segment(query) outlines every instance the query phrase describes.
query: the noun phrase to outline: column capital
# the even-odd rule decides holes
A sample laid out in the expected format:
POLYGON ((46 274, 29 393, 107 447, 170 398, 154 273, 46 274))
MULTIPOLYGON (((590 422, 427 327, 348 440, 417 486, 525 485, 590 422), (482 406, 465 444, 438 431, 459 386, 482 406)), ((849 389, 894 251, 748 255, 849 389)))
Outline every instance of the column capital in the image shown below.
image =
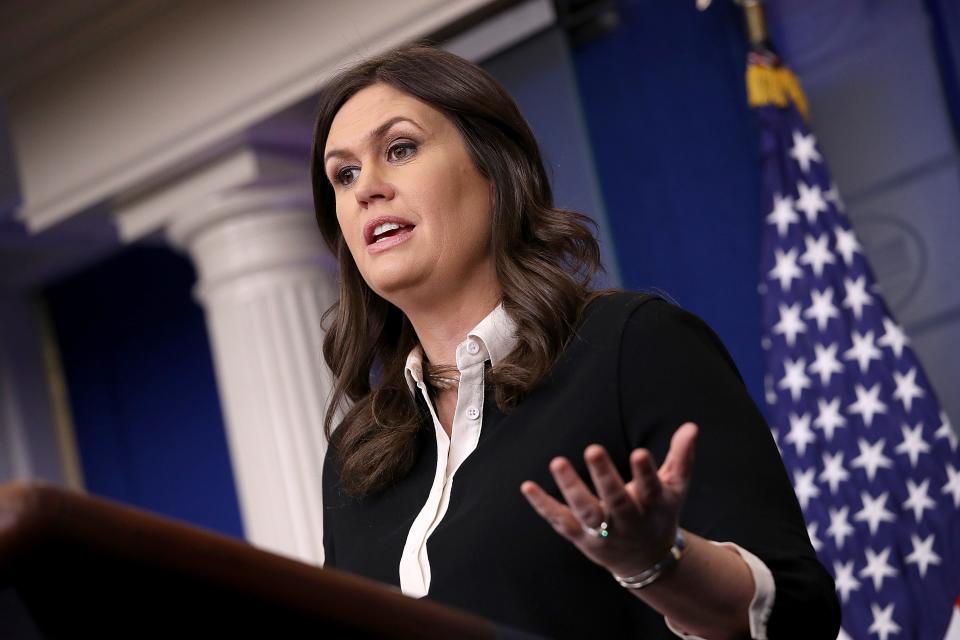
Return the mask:
POLYGON ((311 195, 301 180, 289 179, 245 186, 209 196, 192 209, 183 211, 171 218, 167 226, 167 237, 173 245, 189 253, 198 272, 196 295, 202 299, 212 295, 245 295, 260 286, 275 286, 277 279, 312 279, 322 274, 328 280, 335 271, 335 261, 325 247, 313 213, 311 195))
POLYGON ((205 234, 224 224, 235 224, 245 219, 269 214, 296 213, 301 216, 306 215, 313 221, 312 193, 306 176, 289 176, 262 180, 212 193, 196 201, 192 207, 173 213, 168 219, 166 226, 166 237, 175 246, 188 250, 205 234))
POLYGON ((120 238, 126 242, 134 242, 154 233, 163 231, 176 220, 195 216, 206 217, 226 214, 230 211, 244 208, 245 203, 254 207, 259 197, 263 203, 272 199, 292 204, 299 203, 307 209, 312 209, 308 158, 300 153, 285 153, 274 148, 250 143, 232 147, 182 173, 164 178, 136 191, 125 194, 112 204, 112 212, 120 238))

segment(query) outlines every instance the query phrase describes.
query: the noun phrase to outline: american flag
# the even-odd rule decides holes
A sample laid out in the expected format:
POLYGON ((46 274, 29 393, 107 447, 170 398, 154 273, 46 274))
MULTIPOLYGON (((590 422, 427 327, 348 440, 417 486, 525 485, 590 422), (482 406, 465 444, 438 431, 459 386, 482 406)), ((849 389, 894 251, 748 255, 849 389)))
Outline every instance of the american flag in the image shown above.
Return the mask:
POLYGON ((956 434, 940 406, 902 327, 898 325, 884 302, 817 143, 800 112, 807 108, 796 79, 771 56, 752 54, 747 87, 760 124, 764 214, 761 274, 768 417, 803 511, 811 541, 822 563, 833 575, 842 608, 842 639, 944 639, 960 592, 960 454, 956 434))

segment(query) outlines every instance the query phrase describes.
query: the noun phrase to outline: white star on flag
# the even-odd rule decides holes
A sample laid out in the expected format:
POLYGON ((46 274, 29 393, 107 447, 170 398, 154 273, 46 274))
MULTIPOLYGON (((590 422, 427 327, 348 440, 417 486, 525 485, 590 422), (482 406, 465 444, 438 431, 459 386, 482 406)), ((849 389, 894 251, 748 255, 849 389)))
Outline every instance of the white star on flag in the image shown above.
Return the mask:
POLYGON ((829 402, 822 398, 817 399, 819 412, 817 418, 813 421, 814 426, 824 431, 828 442, 832 440, 835 430, 840 427, 844 427, 847 421, 840 413, 840 406, 841 398, 837 397, 829 402))
POLYGON ((891 634, 897 634, 901 631, 901 627, 892 619, 894 603, 891 603, 881 610, 878 604, 871 603, 871 612, 873 617, 873 621, 867 631, 871 634, 877 634, 880 640, 887 640, 891 634))
POLYGON ((907 425, 902 425, 901 429, 903 437, 903 441, 894 449, 895 453, 907 455, 910 461, 912 467, 916 467, 919 457, 921 453, 929 453, 931 449, 929 444, 923 440, 922 431, 923 427, 922 423, 919 423, 912 429, 907 425))
POLYGON ((793 130, 793 145, 789 154, 800 166, 804 173, 808 172, 812 162, 821 162, 822 158, 816 147, 816 141, 815 137, 812 133, 805 135, 801 131, 793 130))
POLYGON ((921 577, 925 576, 928 566, 932 564, 936 565, 941 564, 941 557, 933 551, 934 535, 932 532, 927 538, 922 540, 916 534, 911 534, 911 538, 913 550, 906 558, 905 562, 909 564, 917 564, 921 577))
POLYGON ((891 551, 891 547, 886 547, 878 554, 869 548, 864 549, 867 559, 867 565, 859 573, 860 577, 868 577, 872 579, 875 590, 879 592, 881 588, 883 580, 887 577, 895 577, 899 572, 887 562, 891 551))
MULTIPOLYGON (((849 506, 844 506, 837 509, 829 508, 830 525, 827 530, 827 535, 833 538, 837 548, 842 549, 846 538, 854 534, 854 527, 850 524, 848 519, 849 511, 849 506)), ((853 561, 850 562, 852 568, 853 561)))
POLYGON ((895 382, 896 389, 891 396, 895 399, 900 400, 908 413, 911 408, 913 399, 922 398, 925 394, 923 390, 917 385, 915 380, 917 372, 917 368, 913 367, 905 374, 901 374, 895 370, 892 374, 895 382))
POLYGON ((871 444, 861 437, 857 442, 860 452, 858 456, 851 461, 851 466, 857 468, 863 468, 867 476, 868 480, 873 481, 879 468, 893 468, 893 461, 882 453, 885 443, 885 439, 881 438, 871 445, 871 444))
POLYGON ((946 468, 946 472, 948 476, 948 480, 942 488, 942 494, 948 494, 952 497, 955 508, 960 508, 960 471, 954 468, 952 464, 947 463, 946 468))
POLYGON ((854 520, 860 522, 867 522, 871 535, 875 535, 879 527, 881 522, 895 522, 895 518, 894 514, 886 509, 886 503, 889 493, 883 493, 875 499, 866 492, 861 492, 861 498, 863 506, 861 510, 854 514, 854 520))
POLYGON ((784 366, 785 374, 778 384, 778 388, 785 389, 789 389, 794 402, 799 399, 803 389, 809 389, 811 386, 811 380, 804 372, 806 365, 806 360, 802 358, 795 361, 788 359, 784 361, 784 366))
POLYGON ((820 492, 814 481, 815 468, 811 468, 803 472, 796 470, 794 472, 794 488, 802 508, 806 509, 811 498, 815 498, 819 496, 820 492))
POLYGON ((897 358, 901 357, 904 347, 910 343, 900 326, 893 322, 890 318, 884 317, 882 321, 885 331, 883 336, 878 340, 878 344, 883 347, 890 347, 897 358))
POLYGON ((844 355, 845 360, 854 360, 858 363, 861 373, 866 373, 872 360, 882 360, 882 352, 875 346, 873 331, 868 331, 864 334, 854 332, 851 336, 853 345, 844 355))
POLYGON ((776 265, 769 273, 769 278, 779 280, 781 288, 785 291, 789 291, 792 280, 799 279, 803 276, 803 271, 797 264, 797 249, 792 249, 786 252, 776 251, 776 265))
POLYGON ((856 319, 860 320, 862 316, 864 306, 872 303, 872 296, 866 292, 866 278, 863 275, 855 280, 845 278, 844 281, 846 296, 842 304, 846 308, 850 308, 853 312, 856 319))
POLYGON ((816 320, 818 329, 822 332, 827 328, 828 323, 831 318, 839 318, 841 314, 833 302, 833 291, 832 287, 828 287, 822 291, 811 290, 811 304, 804 313, 804 317, 809 318, 813 318, 816 320))
POLYGON ((908 478, 906 484, 909 496, 907 500, 903 503, 904 510, 912 510, 917 524, 921 521, 924 511, 935 507, 936 503, 928 494, 930 479, 926 478, 922 483, 918 484, 908 478))
POLYGON ((854 389, 857 400, 847 408, 848 413, 861 415, 864 422, 865 426, 870 427, 873 419, 876 414, 883 414, 887 412, 887 405, 878 399, 881 389, 879 381, 867 391, 862 385, 857 384, 854 389))
POLYGON ((789 418, 790 425, 790 429, 788 433, 785 437, 786 442, 793 445, 801 456, 804 455, 807 445, 815 441, 816 437, 810 428, 810 424, 811 418, 809 414, 804 414, 800 417, 792 413, 789 418))
POLYGON ((820 481, 828 483, 831 493, 836 494, 840 483, 849 479, 849 472, 843 467, 843 452, 839 451, 832 455, 827 452, 822 454, 823 464, 824 468, 819 477, 820 481))
POLYGON ((806 324, 800 319, 801 309, 801 304, 799 303, 789 307, 783 303, 779 304, 780 320, 773 328, 774 333, 780 335, 784 335, 788 345, 793 346, 799 333, 806 333, 806 324))
POLYGON ((841 374, 844 370, 843 366, 835 356, 839 346, 835 343, 827 347, 818 344, 814 344, 814 348, 816 356, 813 362, 809 365, 808 370, 812 373, 820 376, 821 385, 825 387, 828 385, 833 374, 841 374))
POLYGON ((849 562, 845 563, 834 561, 835 587, 840 594, 841 600, 845 604, 848 600, 851 592, 860 589, 860 583, 853 574, 854 570, 854 561, 850 560, 849 562))
POLYGON ((820 187, 816 185, 810 186, 801 181, 797 186, 799 196, 795 204, 795 208, 804 213, 809 224, 815 224, 819 213, 824 212, 828 210, 828 206, 822 195, 820 187))
POLYGON ((946 413, 941 411, 939 415, 941 421, 941 425, 934 434, 936 439, 946 439, 952 451, 956 451, 958 446, 958 437, 954 431, 946 413))
POLYGON ((778 193, 774 198, 774 206, 772 211, 766 217, 767 222, 776 226, 778 234, 782 237, 786 236, 790 224, 799 222, 799 217, 794 208, 794 201, 792 197, 788 196, 780 196, 778 193))
POLYGON ((835 264, 836 260, 834 254, 829 250, 827 245, 830 238, 826 233, 815 239, 809 235, 805 237, 806 251, 800 256, 800 263, 810 265, 814 273, 817 277, 821 277, 826 264, 835 264))
POLYGON ((853 261, 854 253, 862 253, 862 249, 852 230, 847 230, 837 226, 834 230, 836 242, 836 250, 842 257, 846 265, 852 265, 853 261))

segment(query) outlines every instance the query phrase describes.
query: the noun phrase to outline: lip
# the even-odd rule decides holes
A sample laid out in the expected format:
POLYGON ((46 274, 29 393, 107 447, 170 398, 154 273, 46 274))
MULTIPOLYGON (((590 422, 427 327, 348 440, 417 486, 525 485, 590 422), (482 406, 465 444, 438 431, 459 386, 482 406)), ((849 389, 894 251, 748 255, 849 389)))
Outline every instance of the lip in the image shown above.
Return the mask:
MULTIPOLYGON (((369 247, 374 245, 373 233, 376 227, 385 223, 395 223, 403 226, 416 227, 413 223, 403 218, 396 216, 378 216, 367 221, 363 229, 363 235, 365 242, 369 247)), ((387 244, 385 241, 379 244, 387 244)))
POLYGON ((415 226, 411 227, 400 232, 397 235, 391 236, 381 241, 370 244, 366 247, 369 254, 377 254, 388 250, 404 242, 410 238, 415 230, 415 226))

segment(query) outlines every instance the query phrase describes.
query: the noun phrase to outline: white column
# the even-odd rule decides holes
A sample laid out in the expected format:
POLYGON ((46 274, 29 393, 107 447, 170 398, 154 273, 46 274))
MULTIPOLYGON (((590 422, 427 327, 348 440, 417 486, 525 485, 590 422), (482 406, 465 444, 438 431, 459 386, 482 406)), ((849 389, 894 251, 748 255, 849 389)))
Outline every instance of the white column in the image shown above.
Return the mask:
POLYGON ((308 562, 323 563, 322 532, 321 473, 326 446, 322 423, 332 379, 322 357, 321 315, 336 299, 331 259, 314 220, 307 180, 297 180, 236 189, 205 199, 202 207, 176 214, 166 227, 170 240, 191 255, 199 275, 195 294, 205 309, 232 462, 247 539, 254 545, 308 562))

